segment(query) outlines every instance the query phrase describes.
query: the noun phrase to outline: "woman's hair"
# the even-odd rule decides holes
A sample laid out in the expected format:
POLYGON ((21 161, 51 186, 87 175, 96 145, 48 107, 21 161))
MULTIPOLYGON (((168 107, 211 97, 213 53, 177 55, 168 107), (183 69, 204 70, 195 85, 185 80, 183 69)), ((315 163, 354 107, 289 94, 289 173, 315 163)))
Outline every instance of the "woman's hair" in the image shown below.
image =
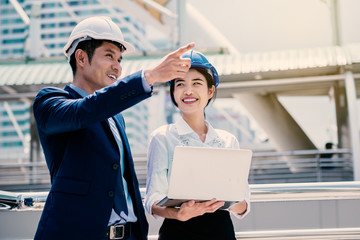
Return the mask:
MULTIPOLYGON (((208 72, 207 70, 199 67, 192 67, 189 69, 193 69, 197 71, 204 76, 207 82, 207 86, 209 90, 212 86, 216 86, 212 77, 208 72)), ((170 81, 170 93, 171 99, 173 103, 177 108, 178 106, 174 97, 175 83, 175 79, 174 79, 170 81)), ((215 101, 217 91, 215 87, 215 90, 212 98, 210 98, 206 106, 210 103, 211 100, 215 101)))

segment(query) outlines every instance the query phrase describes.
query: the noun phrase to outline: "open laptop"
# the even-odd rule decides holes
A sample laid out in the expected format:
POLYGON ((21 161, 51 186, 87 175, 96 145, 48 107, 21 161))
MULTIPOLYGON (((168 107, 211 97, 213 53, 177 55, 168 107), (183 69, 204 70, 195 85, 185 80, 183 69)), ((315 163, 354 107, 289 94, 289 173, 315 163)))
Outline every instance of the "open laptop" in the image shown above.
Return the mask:
POLYGON ((252 151, 244 149, 209 148, 201 147, 177 146, 174 151, 173 161, 169 183, 168 195, 157 204, 158 206, 177 207, 183 203, 190 200, 205 201, 215 198, 219 201, 225 201, 225 205, 221 208, 226 208, 235 203, 244 200, 247 187, 248 178, 252 156, 252 151))

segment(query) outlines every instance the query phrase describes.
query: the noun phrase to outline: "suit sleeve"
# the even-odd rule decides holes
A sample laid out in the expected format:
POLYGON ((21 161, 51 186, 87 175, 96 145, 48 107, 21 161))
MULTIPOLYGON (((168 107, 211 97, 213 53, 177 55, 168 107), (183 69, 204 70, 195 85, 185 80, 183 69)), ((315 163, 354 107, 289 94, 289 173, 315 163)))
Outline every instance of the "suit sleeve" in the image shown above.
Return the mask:
POLYGON ((36 97, 33 105, 35 118, 39 129, 49 134, 78 130, 111 117, 151 96, 152 92, 146 92, 143 87, 142 83, 141 72, 137 72, 119 81, 108 87, 99 90, 84 98, 75 99, 67 91, 55 88, 46 88, 41 90, 36 97))

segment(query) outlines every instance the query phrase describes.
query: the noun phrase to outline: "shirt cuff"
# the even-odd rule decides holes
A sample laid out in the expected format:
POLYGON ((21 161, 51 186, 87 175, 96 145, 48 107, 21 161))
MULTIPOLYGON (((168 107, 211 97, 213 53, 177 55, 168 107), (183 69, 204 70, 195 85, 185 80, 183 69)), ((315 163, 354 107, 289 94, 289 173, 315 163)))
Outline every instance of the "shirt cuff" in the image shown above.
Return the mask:
POLYGON ((225 209, 228 211, 234 216, 238 219, 243 219, 250 211, 250 202, 246 200, 245 200, 247 203, 247 207, 246 211, 242 214, 235 213, 233 212, 228 209, 225 209))
POLYGON ((145 196, 145 208, 148 213, 155 219, 157 220, 159 219, 163 219, 163 217, 157 215, 152 213, 152 207, 155 202, 164 198, 165 196, 166 198, 166 194, 162 194, 158 193, 159 194, 153 194, 150 196, 145 196))
POLYGON ((146 80, 144 73, 144 72, 143 70, 141 74, 143 89, 144 87, 145 92, 148 93, 152 91, 152 85, 149 85, 147 81, 146 80))

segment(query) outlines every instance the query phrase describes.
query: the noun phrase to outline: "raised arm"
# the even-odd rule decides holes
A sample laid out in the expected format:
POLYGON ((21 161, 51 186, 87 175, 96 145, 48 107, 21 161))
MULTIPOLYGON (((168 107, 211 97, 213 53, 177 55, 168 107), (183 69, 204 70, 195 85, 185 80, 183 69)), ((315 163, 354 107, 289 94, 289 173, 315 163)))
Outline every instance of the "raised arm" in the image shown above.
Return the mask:
POLYGON ((165 56, 158 65, 151 69, 144 70, 144 75, 147 81, 150 85, 156 82, 166 82, 176 78, 184 78, 189 69, 191 65, 191 60, 186 58, 181 57, 184 53, 192 49, 195 45, 194 43, 190 43, 165 56))

